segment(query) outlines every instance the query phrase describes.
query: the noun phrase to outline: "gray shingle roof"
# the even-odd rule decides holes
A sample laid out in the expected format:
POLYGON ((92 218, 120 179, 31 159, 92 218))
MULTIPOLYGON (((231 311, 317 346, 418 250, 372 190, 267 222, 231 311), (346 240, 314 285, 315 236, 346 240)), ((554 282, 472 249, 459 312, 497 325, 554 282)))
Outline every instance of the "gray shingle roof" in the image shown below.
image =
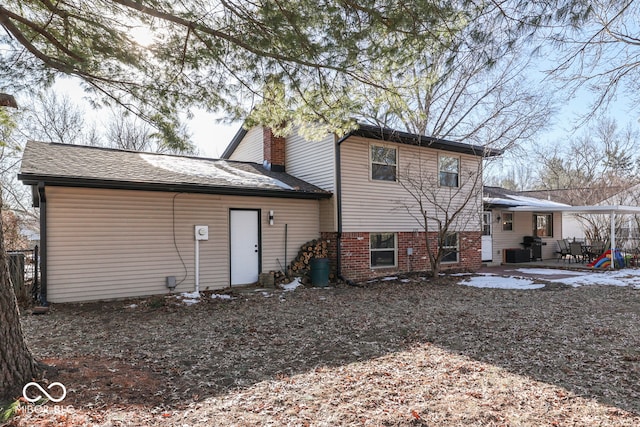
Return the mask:
POLYGON ((18 178, 28 185, 33 185, 42 182, 48 185, 61 185, 90 187, 192 192, 302 198, 328 198, 332 194, 286 173, 269 171, 261 165, 254 163, 138 152, 74 145, 29 141, 24 150, 20 172, 18 178))

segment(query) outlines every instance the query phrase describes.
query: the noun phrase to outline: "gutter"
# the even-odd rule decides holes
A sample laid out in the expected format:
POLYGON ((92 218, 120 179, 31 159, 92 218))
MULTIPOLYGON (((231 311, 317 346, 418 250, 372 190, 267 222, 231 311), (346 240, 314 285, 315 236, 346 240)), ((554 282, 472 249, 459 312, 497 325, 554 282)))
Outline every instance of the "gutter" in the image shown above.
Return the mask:
POLYGON ((326 191, 302 191, 298 190, 251 188, 219 186, 212 186, 193 184, 120 181, 86 178, 61 177, 23 173, 18 175, 18 179, 26 185, 38 185, 45 182, 50 186, 129 190, 152 191, 204 194, 248 196, 269 197, 300 199, 321 199, 330 198, 332 194, 326 191))
POLYGON ((46 204, 45 183, 41 181, 37 183, 37 189, 39 202, 40 218, 40 272, 41 276, 39 300, 43 307, 47 307, 49 304, 47 300, 47 211, 46 204))

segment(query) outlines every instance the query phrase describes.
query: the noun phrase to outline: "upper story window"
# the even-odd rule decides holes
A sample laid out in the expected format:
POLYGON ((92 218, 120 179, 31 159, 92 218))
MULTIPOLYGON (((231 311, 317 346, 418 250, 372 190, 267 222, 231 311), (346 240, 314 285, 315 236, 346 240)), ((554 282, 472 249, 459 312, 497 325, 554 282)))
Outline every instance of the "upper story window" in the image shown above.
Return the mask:
POLYGON ((397 152, 396 148, 373 145, 371 145, 371 180, 393 181, 397 181, 397 152))
POLYGON ((443 156, 439 156, 439 182, 440 186, 449 187, 459 187, 459 173, 460 161, 459 157, 443 156))

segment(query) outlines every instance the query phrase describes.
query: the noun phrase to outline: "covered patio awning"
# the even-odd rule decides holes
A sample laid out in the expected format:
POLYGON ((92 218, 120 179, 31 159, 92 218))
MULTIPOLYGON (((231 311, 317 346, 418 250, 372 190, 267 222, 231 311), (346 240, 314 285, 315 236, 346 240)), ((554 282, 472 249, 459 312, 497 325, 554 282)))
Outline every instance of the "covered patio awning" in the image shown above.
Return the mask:
POLYGON ((580 214, 605 214, 610 216, 610 236, 612 260, 610 268, 614 269, 613 255, 616 249, 615 228, 615 221, 616 215, 635 214, 640 215, 640 207, 636 206, 613 205, 597 206, 534 206, 536 205, 529 206, 522 205, 504 208, 504 210, 511 211, 557 212, 580 214))

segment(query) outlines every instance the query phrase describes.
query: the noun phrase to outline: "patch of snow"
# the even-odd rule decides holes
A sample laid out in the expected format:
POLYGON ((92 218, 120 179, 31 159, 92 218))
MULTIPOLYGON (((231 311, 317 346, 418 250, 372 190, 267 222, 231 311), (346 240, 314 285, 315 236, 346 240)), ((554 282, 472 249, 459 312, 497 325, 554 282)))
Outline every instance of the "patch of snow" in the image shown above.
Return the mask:
POLYGON ((385 277, 380 280, 382 281, 389 281, 396 280, 399 278, 396 276, 392 276, 388 277, 385 277))
POLYGON ((181 302, 188 306, 190 306, 198 303, 201 301, 198 299, 183 299, 181 302))
POLYGON ((132 304, 127 307, 133 309, 138 307, 138 305, 136 304, 132 304))
POLYGON ((411 281, 408 279, 401 279, 400 282, 404 283, 408 283, 411 281))
POLYGON ((233 299, 231 295, 223 294, 213 294, 212 293, 211 298, 214 299, 231 300, 233 299))
POLYGON ((179 295, 183 298, 192 299, 196 299, 200 298, 200 293, 196 291, 189 293, 182 293, 179 295))
MULTIPOLYGON (((520 268, 515 270, 507 270, 506 272, 513 271, 521 274, 540 275, 563 275, 568 277, 553 279, 548 279, 549 282, 557 283, 575 287, 595 285, 612 286, 632 286, 636 289, 640 289, 640 269, 628 269, 596 271, 574 271, 554 269, 532 268, 520 268)), ((532 279, 516 276, 498 276, 492 273, 485 273, 462 280, 459 284, 481 288, 520 289, 535 289, 545 287, 541 284, 534 284, 532 279)))
POLYGON ((553 282, 562 283, 573 287, 594 285, 617 286, 636 286, 640 280, 640 271, 633 269, 620 269, 622 270, 607 271, 588 273, 575 277, 551 280, 553 282))
POLYGON ((548 269, 542 268, 521 268, 514 270, 506 270, 509 271, 515 271, 528 274, 535 275, 574 275, 579 276, 591 273, 584 271, 573 271, 557 269, 549 268, 548 269))
POLYGON ((279 180, 271 177, 242 170, 231 165, 225 161, 213 161, 204 159, 170 156, 165 156, 150 154, 140 153, 140 157, 148 163, 155 167, 177 173, 205 178, 210 178, 223 180, 233 185, 257 187, 278 187, 283 189, 292 190, 293 188, 279 180))
POLYGON ((296 289, 298 287, 302 285, 299 278, 295 278, 291 283, 282 285, 280 286, 286 291, 292 291, 296 289))
POLYGON ((468 278, 458 283, 462 285, 480 288, 486 288, 509 289, 522 290, 537 289, 542 288, 546 285, 540 284, 534 284, 533 281, 534 280, 514 277, 501 277, 493 275, 482 275, 468 278))

